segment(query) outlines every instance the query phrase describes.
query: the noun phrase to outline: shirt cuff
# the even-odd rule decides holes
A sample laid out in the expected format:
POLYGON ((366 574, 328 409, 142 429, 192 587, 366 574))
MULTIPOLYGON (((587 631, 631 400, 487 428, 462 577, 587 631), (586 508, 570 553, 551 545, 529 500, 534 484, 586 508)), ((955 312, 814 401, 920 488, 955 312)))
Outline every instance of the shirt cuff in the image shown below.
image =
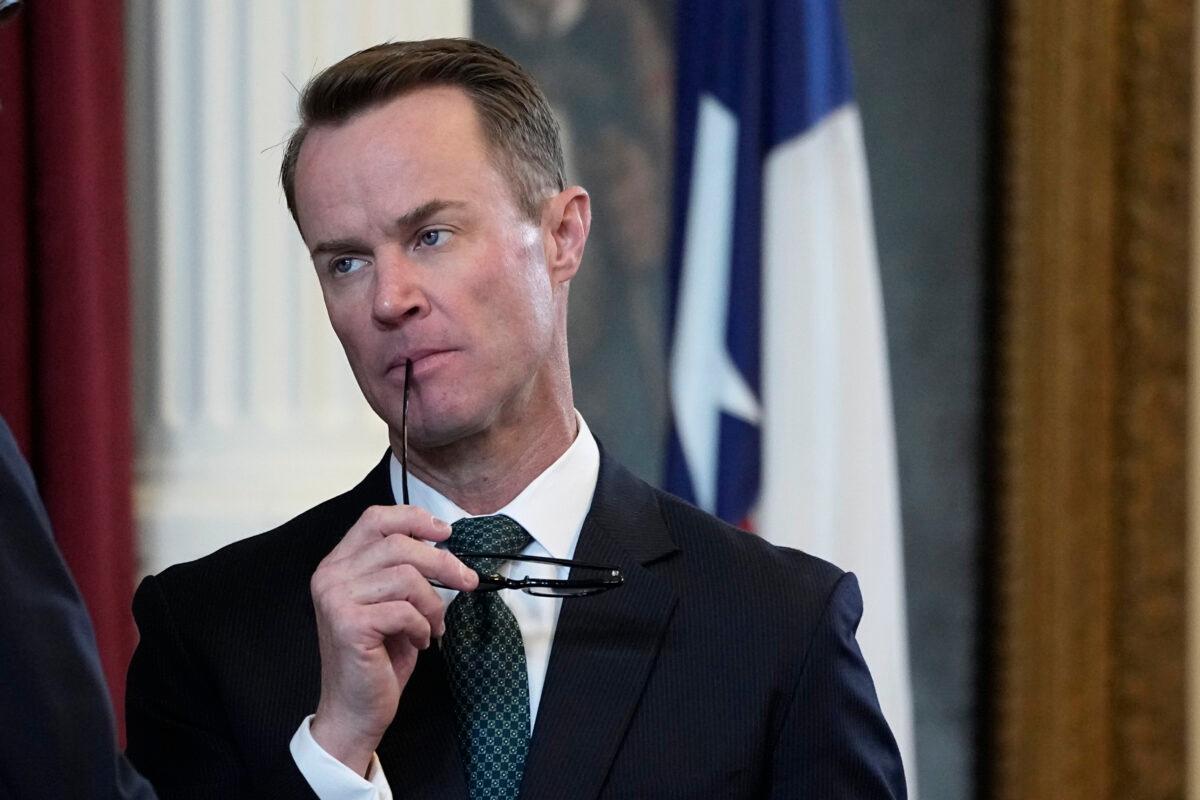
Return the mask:
POLYGON ((309 715, 302 722, 290 742, 289 748, 298 769, 320 800, 393 800, 393 796, 377 756, 373 752, 366 779, 327 753, 312 737, 310 725, 314 715, 309 715))

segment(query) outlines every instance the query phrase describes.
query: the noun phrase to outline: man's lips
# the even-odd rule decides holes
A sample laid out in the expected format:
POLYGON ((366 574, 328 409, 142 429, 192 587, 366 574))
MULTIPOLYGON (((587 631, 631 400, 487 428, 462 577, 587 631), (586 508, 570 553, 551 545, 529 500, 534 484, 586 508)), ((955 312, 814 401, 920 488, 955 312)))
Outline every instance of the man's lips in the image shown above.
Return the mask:
POLYGON ((388 363, 388 373, 398 370, 402 375, 405 367, 406 361, 411 360, 414 373, 424 365, 431 365, 442 359, 438 358, 452 351, 445 349, 429 349, 414 350, 408 353, 401 354, 388 363))

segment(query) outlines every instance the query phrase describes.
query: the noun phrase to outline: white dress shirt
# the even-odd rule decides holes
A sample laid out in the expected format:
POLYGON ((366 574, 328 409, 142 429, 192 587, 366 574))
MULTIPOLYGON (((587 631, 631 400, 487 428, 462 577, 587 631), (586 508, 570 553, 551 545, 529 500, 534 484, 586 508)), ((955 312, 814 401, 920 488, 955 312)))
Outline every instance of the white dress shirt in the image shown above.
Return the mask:
MULTIPOLYGON (((599 472, 599 449, 583 418, 577 412, 578 432, 573 444, 509 503, 491 514, 505 514, 521 524, 533 539, 521 554, 572 559, 584 519, 591 505, 599 472)), ((291 741, 290 749, 298 768, 321 800, 391 800, 392 795, 377 757, 373 755, 366 780, 324 751, 310 733, 311 715, 304 720, 291 741)), ((505 591, 503 599, 514 614, 523 638, 528 676, 531 727, 535 721, 562 599, 531 596, 522 592, 505 591)), ((470 516, 454 503, 410 474, 409 479, 410 504, 430 511, 437 518, 451 522, 470 516)), ((566 578, 566 568, 526 563, 506 562, 501 570, 510 577, 518 569, 521 576, 566 578)), ((400 465, 394 454, 390 464, 392 489, 397 502, 402 498, 400 465)), ((437 589, 447 606, 458 592, 447 589, 437 589)))

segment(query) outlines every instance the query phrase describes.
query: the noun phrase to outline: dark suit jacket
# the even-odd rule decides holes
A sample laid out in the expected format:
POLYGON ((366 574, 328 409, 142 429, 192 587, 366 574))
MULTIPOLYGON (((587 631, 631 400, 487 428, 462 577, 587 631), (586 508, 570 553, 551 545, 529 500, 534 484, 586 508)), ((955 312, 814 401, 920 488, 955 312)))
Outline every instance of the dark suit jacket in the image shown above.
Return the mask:
MULTIPOLYGON (((563 601, 525 771, 522 798, 897 798, 906 794, 900 759, 853 635, 863 609, 855 578, 816 558, 768 544, 652 488, 603 455, 597 491, 577 545, 577 559, 619 565, 627 579, 623 587, 595 597, 563 601)), ((288 751, 288 741, 319 697, 319 658, 308 582, 317 565, 368 505, 393 503, 386 458, 359 486, 274 530, 143 581, 133 606, 143 636, 130 670, 127 693, 128 754, 166 797, 311 797, 288 751)), ((377 754, 398 798, 466 798, 440 653, 433 648, 423 653, 377 754)))
POLYGON ((153 798, 153 791, 117 752, 112 709, 100 665, 90 618, 52 537, 49 521, 32 475, 4 421, 0 419, 0 798, 153 798))

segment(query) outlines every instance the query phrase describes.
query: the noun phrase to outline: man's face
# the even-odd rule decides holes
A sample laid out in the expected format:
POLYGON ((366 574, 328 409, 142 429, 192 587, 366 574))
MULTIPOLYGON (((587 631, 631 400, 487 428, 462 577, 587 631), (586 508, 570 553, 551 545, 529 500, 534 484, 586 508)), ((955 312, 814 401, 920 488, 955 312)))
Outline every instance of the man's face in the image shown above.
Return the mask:
POLYGON ((358 115, 342 125, 318 127, 307 133, 295 172, 298 222, 317 271, 330 319, 367 401, 394 431, 400 428, 405 358, 413 359, 413 384, 409 416, 409 439, 417 449, 442 446, 485 431, 535 425, 554 400, 547 374, 555 369, 552 356, 564 340, 566 284, 547 267, 551 234, 519 212, 506 178, 495 168, 471 101, 459 88, 421 89, 358 115))

